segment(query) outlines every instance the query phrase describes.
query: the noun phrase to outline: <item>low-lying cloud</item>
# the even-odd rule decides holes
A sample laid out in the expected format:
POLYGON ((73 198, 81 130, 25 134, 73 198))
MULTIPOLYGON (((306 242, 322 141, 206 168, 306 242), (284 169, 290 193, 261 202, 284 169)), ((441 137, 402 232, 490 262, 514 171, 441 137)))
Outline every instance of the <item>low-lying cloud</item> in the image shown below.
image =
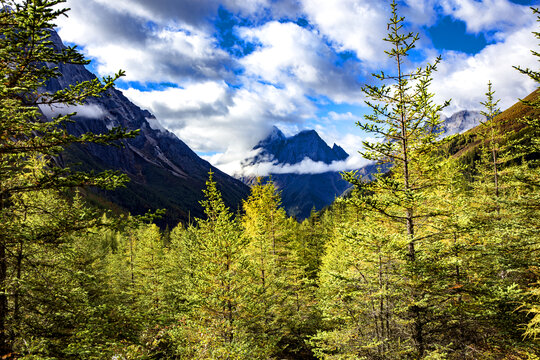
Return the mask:
POLYGON ((96 104, 74 105, 54 104, 56 105, 40 105, 39 107, 42 112, 46 117, 50 119, 59 116, 64 116, 69 114, 76 113, 76 116, 91 119, 100 119, 106 116, 107 112, 100 106, 96 104))
POLYGON ((321 161, 314 161, 307 157, 299 163, 293 164, 279 164, 275 162, 263 162, 243 167, 241 171, 236 175, 241 176, 268 176, 272 174, 318 174, 330 172, 340 172, 360 169, 361 168, 371 163, 370 161, 365 159, 358 155, 353 155, 342 161, 334 161, 329 164, 327 164, 321 161))

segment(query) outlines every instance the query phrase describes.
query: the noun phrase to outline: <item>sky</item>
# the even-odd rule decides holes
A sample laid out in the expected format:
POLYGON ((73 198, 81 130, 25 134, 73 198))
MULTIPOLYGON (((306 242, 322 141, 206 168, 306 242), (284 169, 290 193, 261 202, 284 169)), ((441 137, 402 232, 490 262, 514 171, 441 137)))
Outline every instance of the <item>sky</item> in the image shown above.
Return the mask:
MULTIPOLYGON (((239 174, 241 161, 250 154, 250 150, 277 125, 287 136, 305 129, 315 129, 331 147, 335 142, 352 155, 346 162, 332 165, 332 170, 354 169, 366 163, 357 153, 368 136, 354 125, 369 113, 361 87, 367 83, 374 83, 372 73, 382 70, 392 71, 392 64, 384 52, 389 44, 382 40, 386 35, 391 1, 374 0, 69 0, 64 4, 72 10, 57 21, 57 30, 66 44, 75 45, 92 63, 87 67, 98 76, 111 75, 121 69, 127 73, 116 85, 131 101, 154 114, 161 125, 175 134, 202 157, 229 174, 239 174)), ((479 110, 484 99, 488 81, 492 83, 503 110, 534 90, 534 82, 517 72, 512 65, 537 69, 538 62, 529 51, 539 46, 531 31, 538 31, 538 24, 529 6, 539 6, 540 0, 400 0, 397 11, 406 18, 405 31, 419 32, 420 38, 407 66, 413 68, 433 61, 439 55, 443 56, 430 88, 439 104, 451 98, 451 105, 443 111, 448 116, 459 110, 479 110)), ((306 164, 317 168, 316 172, 324 171, 322 164, 306 164)))

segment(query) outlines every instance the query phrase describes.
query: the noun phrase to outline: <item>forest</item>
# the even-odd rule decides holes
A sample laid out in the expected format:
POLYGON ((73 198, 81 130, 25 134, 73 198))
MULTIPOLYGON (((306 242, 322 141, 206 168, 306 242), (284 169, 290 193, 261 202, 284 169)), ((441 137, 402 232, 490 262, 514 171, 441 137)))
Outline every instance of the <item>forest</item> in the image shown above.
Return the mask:
MULTIPOLYGON (((257 183, 239 210, 226 208, 211 171, 200 201, 207 217, 162 230, 152 222, 161 212, 136 217, 90 206, 84 198, 87 187, 114 189, 128 180, 121 172, 81 172, 59 165, 58 157, 73 144, 120 146, 122 139, 137 137, 137 132, 115 127, 106 134, 70 134, 66 128, 73 114, 62 115, 45 122, 40 109, 44 106, 84 104, 89 97, 104 96, 122 74, 77 84, 50 94, 40 90, 48 80, 61 76, 54 63, 88 64, 73 46, 57 52, 48 40, 56 19, 69 11, 60 7, 62 0, 27 0, 20 2, 2 1, 0 48, 0 236, 0 355, 2 359, 473 359, 540 359, 540 310, 540 102, 536 91, 503 112, 497 107, 496 86, 486 79, 486 96, 481 105, 487 121, 467 133, 441 139, 438 131, 443 104, 435 104, 429 86, 440 59, 412 70, 407 58, 419 36, 406 31, 395 0, 388 8, 387 54, 394 65, 393 73, 379 72, 363 90, 372 113, 356 125, 381 140, 357 145, 363 156, 380 164, 380 171, 371 182, 352 172, 342 174, 354 186, 351 192, 335 200, 332 206, 299 223, 280 208, 280 197, 271 181, 257 183)), ((540 82, 540 71, 515 66, 513 70, 540 82)))

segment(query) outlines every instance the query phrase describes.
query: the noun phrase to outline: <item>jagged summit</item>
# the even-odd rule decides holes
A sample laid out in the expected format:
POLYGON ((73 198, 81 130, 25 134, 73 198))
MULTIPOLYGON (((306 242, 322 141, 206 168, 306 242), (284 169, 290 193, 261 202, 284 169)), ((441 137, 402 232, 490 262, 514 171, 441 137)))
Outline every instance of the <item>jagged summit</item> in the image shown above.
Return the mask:
POLYGON ((254 147, 254 150, 259 150, 259 152, 254 158, 245 160, 245 164, 251 165, 265 161, 274 161, 280 164, 296 164, 308 158, 316 162, 323 162, 328 165, 334 161, 344 160, 349 156, 343 149, 335 144, 331 149, 315 130, 304 130, 297 134, 291 137, 286 137, 278 128, 274 126, 271 133, 254 147))
POLYGON ((299 136, 303 136, 301 135, 308 136, 319 136, 315 129, 305 129, 303 130, 302 130, 296 135, 299 136))
POLYGON ((338 158, 342 159, 346 159, 349 155, 350 154, 346 153, 344 149, 338 145, 334 143, 332 149, 338 158))
POLYGON ((274 142, 279 141, 286 139, 286 137, 280 129, 275 126, 273 126, 270 133, 255 146, 255 148, 260 148, 265 147, 265 146, 274 142))
MULTIPOLYGON (((308 159, 326 164, 347 159, 349 155, 339 146, 335 144, 330 148, 315 130, 305 130, 291 137, 286 137, 275 125, 269 135, 258 143, 253 149, 259 152, 254 156, 245 160, 243 164, 245 168, 262 163, 270 163, 277 168, 283 166, 299 164, 308 159)), ((351 185, 343 180, 338 172, 329 171, 321 173, 270 173, 271 177, 276 186, 281 192, 283 206, 290 215, 302 220, 308 217, 312 209, 320 210, 334 201, 335 197, 340 195, 351 185)), ((249 175, 240 177, 247 185, 253 185, 256 181, 256 174, 249 175)))

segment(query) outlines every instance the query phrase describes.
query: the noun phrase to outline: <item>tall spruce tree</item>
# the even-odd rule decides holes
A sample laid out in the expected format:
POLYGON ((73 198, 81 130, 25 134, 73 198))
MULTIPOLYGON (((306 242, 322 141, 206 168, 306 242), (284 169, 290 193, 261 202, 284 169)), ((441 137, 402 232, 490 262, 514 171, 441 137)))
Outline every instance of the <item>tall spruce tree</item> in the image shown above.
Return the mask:
POLYGON ((250 260, 252 291, 249 292, 254 296, 251 308, 253 321, 252 328, 266 345, 270 347, 279 341, 283 331, 285 321, 290 315, 287 306, 288 295, 287 280, 289 262, 287 245, 287 218, 285 212, 280 206, 280 199, 271 180, 264 185, 259 178, 258 183, 252 187, 250 196, 243 204, 244 214, 241 219, 244 234, 247 240, 246 254, 250 260))
MULTIPOLYGON (((522 137, 512 142, 510 148, 518 165, 513 167, 511 175, 519 191, 510 203, 515 207, 515 217, 521 220, 521 226, 516 229, 522 239, 519 250, 524 256, 527 261, 525 263, 530 285, 527 290, 528 297, 522 307, 528 311, 531 318, 525 326, 525 336, 536 340, 540 333, 540 264, 538 253, 540 245, 540 200, 540 99, 538 85, 540 81, 540 70, 514 66, 514 68, 536 82, 537 87, 533 96, 520 101, 531 110, 529 114, 519 120, 526 126, 520 133, 522 137)), ((540 10, 536 8, 531 8, 536 17, 540 24, 540 10)), ((540 58, 540 53, 536 50, 530 50, 533 55, 540 58)), ((540 32, 532 32, 536 39, 540 39, 540 32)))
POLYGON ((394 0, 391 4, 392 15, 388 24, 389 34, 384 40, 390 44, 390 49, 385 52, 393 61, 395 67, 392 74, 381 72, 373 75, 382 85, 365 85, 363 91, 370 100, 365 103, 372 109, 373 114, 365 116, 367 121, 356 123, 361 129, 378 137, 380 142, 363 142, 365 150, 361 153, 365 158, 379 162, 393 164, 389 176, 378 174, 376 180, 366 185, 354 178, 354 174, 349 173, 346 178, 376 196, 365 196, 366 203, 370 209, 384 215, 388 219, 396 223, 402 224, 402 235, 406 244, 407 258, 407 275, 409 279, 409 294, 410 304, 406 312, 410 321, 410 336, 415 348, 416 356, 421 357, 426 349, 425 326, 428 321, 425 284, 423 264, 429 263, 422 248, 426 246, 433 236, 429 227, 425 225, 427 219, 441 214, 434 208, 425 207, 433 200, 434 190, 440 184, 436 179, 441 166, 440 158, 434 155, 434 144, 437 139, 441 121, 439 113, 447 104, 435 105, 432 100, 433 95, 428 89, 440 58, 436 59, 434 63, 407 72, 407 59, 419 38, 418 34, 403 32, 404 18, 398 15, 397 4, 394 0))
POLYGON ((480 103, 486 108, 480 112, 486 117, 486 121, 480 123, 485 130, 485 137, 488 138, 488 142, 490 146, 490 151, 492 158, 491 164, 493 172, 494 192, 495 196, 499 197, 499 182, 498 159, 498 149, 496 135, 495 117, 500 113, 500 109, 496 107, 499 101, 494 99, 494 95, 495 91, 493 90, 491 81, 488 82, 488 90, 486 94, 487 100, 480 103))
POLYGON ((485 101, 480 103, 485 108, 480 113, 486 117, 486 120, 481 122, 480 128, 483 145, 481 155, 481 161, 476 163, 476 169, 478 173, 476 181, 476 186, 483 186, 483 195, 492 199, 493 206, 499 214, 500 210, 499 198, 501 194, 501 167, 500 150, 502 138, 500 131, 502 123, 502 119, 495 120, 496 116, 501 112, 497 105, 499 101, 494 99, 494 92, 491 81, 489 81, 485 101))
MULTIPOLYGON (((86 225, 79 222, 65 223, 60 233, 57 228, 44 226, 34 237, 18 234, 19 229, 11 225, 19 221, 18 216, 26 216, 17 208, 21 203, 19 198, 23 194, 35 194, 44 190, 58 191, 79 186, 90 185, 112 188, 126 181, 126 177, 109 171, 99 174, 72 172, 65 168, 58 167, 54 159, 67 145, 75 143, 88 143, 109 144, 126 137, 133 137, 137 133, 116 128, 105 134, 88 133, 76 136, 67 132, 66 125, 73 114, 46 120, 38 106, 72 105, 83 104, 88 97, 104 95, 122 73, 112 77, 80 83, 53 93, 44 92, 43 87, 47 81, 61 76, 55 64, 88 64, 74 47, 55 49, 49 38, 56 18, 66 14, 67 9, 58 8, 64 0, 3 0, 0 12, 0 76, 3 80, 0 85, 0 190, 0 221, 5 225, 0 232, 0 356, 12 352, 9 335, 14 314, 14 300, 23 301, 19 294, 16 298, 12 287, 13 265, 20 262, 11 260, 14 253, 24 255, 25 251, 14 251, 15 247, 30 246, 34 243, 57 243, 59 239, 67 239, 66 234, 96 223, 91 222, 86 225), (25 239, 25 243, 21 245, 21 239, 25 239)), ((68 215, 64 220, 70 220, 68 215)))

